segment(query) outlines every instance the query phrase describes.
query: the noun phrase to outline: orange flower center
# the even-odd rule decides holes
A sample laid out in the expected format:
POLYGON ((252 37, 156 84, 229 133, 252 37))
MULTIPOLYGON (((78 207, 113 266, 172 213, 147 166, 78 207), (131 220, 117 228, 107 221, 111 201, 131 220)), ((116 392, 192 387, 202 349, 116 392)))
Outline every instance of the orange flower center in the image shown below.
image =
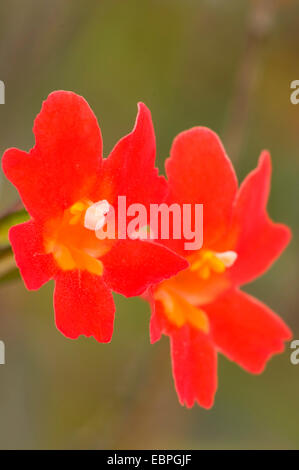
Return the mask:
POLYGON ((161 283, 154 292, 154 296, 155 300, 161 301, 169 321, 178 327, 182 327, 186 323, 207 333, 209 330, 209 322, 206 314, 199 306, 211 301, 224 290, 228 287, 228 281, 223 275, 227 268, 231 267, 234 263, 237 257, 236 253, 232 251, 228 251, 220 253, 209 250, 202 249, 188 258, 191 267, 179 273, 174 277, 161 283))
POLYGON ((48 222, 45 227, 44 237, 46 252, 52 253, 61 270, 75 270, 73 269, 86 270, 97 275, 103 275, 103 265, 99 258, 109 251, 114 240, 99 240, 96 236, 96 229, 102 228, 105 223, 105 218, 106 214, 109 210, 109 205, 107 201, 101 201, 95 204, 91 201, 85 200, 80 200, 74 204, 64 212, 63 216, 48 222))
POLYGON ((214 252, 210 250, 201 250, 198 254, 192 255, 189 259, 191 272, 196 272, 201 279, 205 280, 209 279, 212 273, 216 273, 220 274, 225 272, 226 268, 232 266, 237 258, 237 254, 233 251, 229 251, 221 253, 214 252))

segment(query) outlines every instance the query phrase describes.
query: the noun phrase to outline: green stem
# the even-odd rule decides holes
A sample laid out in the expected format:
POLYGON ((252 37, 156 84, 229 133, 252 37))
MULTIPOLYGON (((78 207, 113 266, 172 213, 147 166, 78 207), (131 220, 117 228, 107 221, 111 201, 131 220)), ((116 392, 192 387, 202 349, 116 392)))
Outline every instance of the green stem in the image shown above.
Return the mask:
POLYGON ((9 229, 13 226, 27 221, 29 217, 20 200, 19 202, 15 203, 11 208, 0 215, 0 282, 9 281, 18 277, 18 271, 16 267, 14 258, 12 250, 10 244, 8 235, 9 229))

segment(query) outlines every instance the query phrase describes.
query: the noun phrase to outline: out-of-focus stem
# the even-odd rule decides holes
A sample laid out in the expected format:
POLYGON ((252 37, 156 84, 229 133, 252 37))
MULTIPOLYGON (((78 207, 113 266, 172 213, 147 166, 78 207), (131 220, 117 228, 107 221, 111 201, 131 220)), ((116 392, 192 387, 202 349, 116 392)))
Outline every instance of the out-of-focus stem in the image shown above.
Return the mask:
POLYGON ((10 248, 7 249, 0 252, 0 280, 5 275, 16 267, 14 257, 10 248))
POLYGON ((19 200, 15 202, 10 208, 5 210, 4 212, 0 214, 0 220, 1 220, 12 214, 20 211, 24 209, 24 208, 23 204, 21 200, 19 200))
POLYGON ((250 107, 256 87, 261 65, 261 54, 263 46, 273 27, 278 4, 278 0, 252 0, 252 6, 248 21, 245 49, 237 73, 236 82, 226 124, 224 131, 223 138, 225 145, 230 156, 233 160, 237 160, 240 154, 250 112, 250 107))
POLYGON ((29 216, 20 200, 14 204, 7 210, 0 215, 0 282, 8 281, 15 278, 18 271, 16 267, 14 257, 10 245, 8 235, 9 230, 11 226, 27 221, 29 216))

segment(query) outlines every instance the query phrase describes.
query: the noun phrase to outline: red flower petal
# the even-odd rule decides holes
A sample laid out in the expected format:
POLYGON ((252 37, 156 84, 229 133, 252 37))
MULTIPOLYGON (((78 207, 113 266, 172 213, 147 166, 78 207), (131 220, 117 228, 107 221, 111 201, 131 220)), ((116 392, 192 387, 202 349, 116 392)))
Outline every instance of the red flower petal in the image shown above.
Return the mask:
POLYGON ((101 168, 102 142, 100 130, 96 119, 87 102, 81 97, 73 93, 64 91, 59 91, 51 94, 43 104, 42 109, 35 121, 34 132, 36 139, 36 146, 28 153, 15 149, 8 149, 3 156, 3 170, 9 180, 16 186, 29 213, 36 219, 46 219, 56 215, 83 197, 92 199, 92 193, 101 168))
POLYGON ((245 369, 252 373, 259 373, 263 371, 267 361, 272 355, 283 351, 284 347, 284 341, 290 339, 291 332, 281 319, 265 305, 248 295, 240 291, 234 290, 230 290, 212 303, 202 307, 209 317, 211 328, 211 336, 217 347, 231 360, 236 362, 245 369))
POLYGON ((207 128, 197 127, 181 133, 175 139, 172 147, 170 157, 166 162, 166 167, 172 199, 179 203, 192 203, 203 204, 203 214, 204 222, 203 226, 204 240, 204 245, 210 245, 223 236, 231 219, 233 202, 237 191, 237 181, 233 167, 225 152, 223 147, 217 135, 207 128))
POLYGON ((114 314, 115 310, 112 294, 103 281, 102 277, 91 274, 87 271, 67 271, 60 274, 56 279, 56 284, 54 294, 54 301, 56 324, 57 328, 67 337, 74 339, 80 335, 84 335, 88 337, 93 336, 97 341, 105 343, 110 341, 113 333, 114 314))
POLYGON ((151 308, 150 329, 150 341, 152 345, 156 342, 161 338, 163 331, 166 335, 168 330, 167 325, 167 321, 165 317, 164 309, 162 303, 159 301, 155 301, 152 295, 150 295, 148 300, 149 300, 151 308))
POLYGON ((151 284, 155 284, 175 274, 179 271, 188 267, 188 262, 184 259, 160 245, 146 241, 136 240, 123 240, 117 242, 110 251, 101 258, 104 265, 104 278, 108 285, 116 292, 128 297, 138 295, 144 292, 151 284))
POLYGON ((215 348, 207 335, 186 325, 182 328, 174 329, 170 336, 173 373, 176 388, 179 398, 181 404, 191 408, 196 400, 203 408, 211 408, 213 405, 214 397, 217 387, 217 353, 215 348))
POLYGON ((168 321, 164 311, 162 303, 157 300, 155 303, 151 294, 149 297, 152 312, 150 326, 150 335, 151 343, 158 341, 163 333, 170 337, 171 345, 172 366, 176 389, 179 397, 180 403, 188 407, 192 407, 196 401, 202 406, 210 409, 213 405, 214 397, 217 387, 217 355, 216 350, 210 338, 201 331, 194 328, 188 325, 178 328, 173 325, 168 321))
POLYGON ((42 235, 39 227, 33 220, 17 225, 11 228, 9 232, 9 238, 12 245, 17 265, 19 268, 24 281, 27 288, 31 290, 39 289, 44 284, 54 277, 57 270, 56 264, 51 254, 45 254, 44 249, 42 235))
POLYGON ((289 241, 291 236, 289 228, 284 225, 275 223, 270 220, 267 214, 266 207, 270 188, 271 166, 271 160, 268 152, 263 152, 259 161, 258 167, 248 175, 241 186, 237 196, 234 212, 232 228, 230 236, 236 238, 231 247, 237 252, 238 256, 237 260, 230 270, 230 276, 233 281, 240 285, 251 281, 265 272, 285 248, 289 241))
POLYGON ((158 176, 158 170, 154 167, 155 163, 155 136, 149 109, 143 103, 139 103, 138 108, 138 113, 135 125, 133 131, 119 141, 112 151, 110 155, 104 162, 103 196, 112 203, 111 199, 110 188, 113 188, 114 199, 119 195, 127 197, 127 206, 134 203, 140 203, 148 207, 150 203, 161 203, 167 191, 167 184, 164 176, 158 176), (105 188, 108 192, 105 196, 105 188))

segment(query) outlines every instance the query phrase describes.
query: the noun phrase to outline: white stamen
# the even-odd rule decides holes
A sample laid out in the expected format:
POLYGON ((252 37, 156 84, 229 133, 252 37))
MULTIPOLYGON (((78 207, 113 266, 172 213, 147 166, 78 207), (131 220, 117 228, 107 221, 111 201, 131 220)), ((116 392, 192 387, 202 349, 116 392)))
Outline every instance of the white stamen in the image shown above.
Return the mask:
POLYGON ((215 253, 215 255, 219 260, 223 262, 226 267, 231 267, 235 262, 238 256, 236 252, 232 251, 228 251, 220 253, 215 253))
POLYGON ((102 200, 91 205, 86 211, 84 219, 84 227, 90 230, 99 230, 105 225, 106 217, 109 211, 110 206, 107 200, 102 200))

